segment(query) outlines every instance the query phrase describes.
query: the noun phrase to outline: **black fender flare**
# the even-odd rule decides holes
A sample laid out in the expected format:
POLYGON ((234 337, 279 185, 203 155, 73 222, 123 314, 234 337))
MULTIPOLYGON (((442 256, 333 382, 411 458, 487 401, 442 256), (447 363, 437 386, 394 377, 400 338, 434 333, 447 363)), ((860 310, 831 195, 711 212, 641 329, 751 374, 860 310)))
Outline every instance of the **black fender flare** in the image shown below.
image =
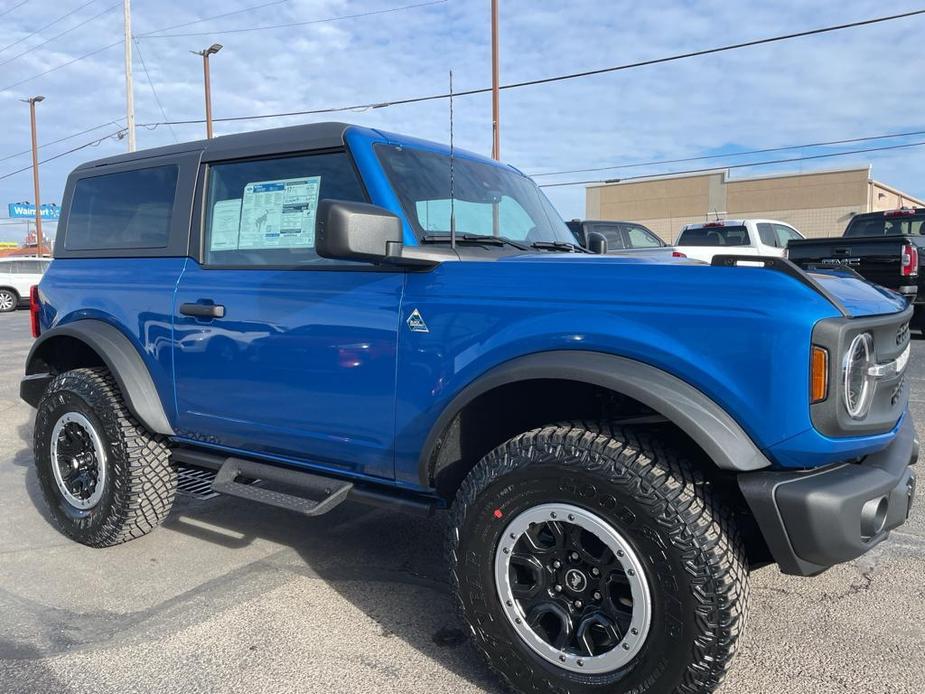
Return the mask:
POLYGON ((605 353, 576 350, 561 350, 538 353, 517 358, 494 367, 476 379, 457 394, 432 425, 419 459, 420 480, 430 487, 439 471, 435 466, 434 455, 440 437, 461 410, 477 397, 497 387, 515 382, 542 379, 570 380, 599 386, 635 399, 666 418, 693 439, 719 468, 739 472, 753 471, 772 465, 751 438, 729 413, 704 393, 672 374, 643 362, 605 353))
POLYGON ((43 358, 43 346, 56 338, 68 337, 81 341, 96 353, 113 376, 130 411, 149 431, 170 436, 174 434, 151 376, 137 348, 121 331, 109 324, 97 319, 81 319, 44 331, 33 345, 26 359, 25 377, 20 388, 21 397, 35 408, 45 388, 53 376, 43 358))

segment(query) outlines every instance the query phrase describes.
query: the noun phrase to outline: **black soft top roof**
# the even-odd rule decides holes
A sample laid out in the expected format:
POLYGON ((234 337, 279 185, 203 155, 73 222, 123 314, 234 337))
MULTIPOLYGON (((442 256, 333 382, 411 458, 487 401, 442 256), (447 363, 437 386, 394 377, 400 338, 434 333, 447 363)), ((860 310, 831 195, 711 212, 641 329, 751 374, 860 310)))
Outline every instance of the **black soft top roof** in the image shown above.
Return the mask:
POLYGON ((76 171, 104 166, 134 162, 156 157, 201 152, 203 161, 244 157, 292 151, 343 147, 343 135, 349 124, 334 122, 325 122, 253 131, 182 143, 122 154, 86 162, 77 167, 76 171))

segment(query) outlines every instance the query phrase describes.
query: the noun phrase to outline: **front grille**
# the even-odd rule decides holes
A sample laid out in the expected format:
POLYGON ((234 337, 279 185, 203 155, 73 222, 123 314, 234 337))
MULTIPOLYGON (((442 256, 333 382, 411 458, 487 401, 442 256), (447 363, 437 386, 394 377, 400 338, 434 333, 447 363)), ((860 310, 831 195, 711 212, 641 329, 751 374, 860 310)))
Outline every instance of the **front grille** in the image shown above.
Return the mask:
POLYGON ((910 390, 905 384, 904 373, 885 374, 876 381, 870 409, 863 419, 857 420, 849 416, 843 402, 843 367, 847 349, 854 338, 863 333, 869 333, 873 340, 874 361, 878 365, 887 365, 900 358, 910 343, 910 322, 913 307, 908 307, 900 313, 858 317, 839 317, 820 320, 814 328, 812 343, 823 347, 830 352, 829 381, 831 390, 826 400, 810 405, 811 416, 815 429, 828 436, 859 436, 881 434, 889 431, 894 427, 906 408, 910 390))

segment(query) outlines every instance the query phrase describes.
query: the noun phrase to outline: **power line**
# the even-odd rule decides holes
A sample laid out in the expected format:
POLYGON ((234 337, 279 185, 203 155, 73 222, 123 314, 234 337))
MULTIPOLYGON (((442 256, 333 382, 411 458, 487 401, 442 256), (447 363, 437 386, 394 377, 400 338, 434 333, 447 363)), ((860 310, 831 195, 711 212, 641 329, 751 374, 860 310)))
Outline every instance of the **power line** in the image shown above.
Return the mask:
POLYGON ((360 18, 414 9, 447 3, 449 0, 429 0, 431 1, 385 9, 328 18, 263 26, 232 29, 220 29, 209 32, 166 34, 151 35, 157 32, 146 33, 138 38, 165 38, 211 36, 219 34, 227 34, 295 27, 343 20, 360 18))
POLYGON ((578 173, 584 173, 669 164, 747 156, 775 152, 816 147, 838 145, 868 141, 921 135, 925 135, 925 130, 870 136, 783 146, 722 154, 697 156, 676 159, 660 160, 579 169, 565 170, 528 174, 533 178, 578 173))
POLYGON ((545 188, 597 184, 615 183, 668 176, 675 176, 711 172, 720 169, 732 169, 762 166, 784 163, 798 162, 873 152, 902 149, 914 147, 925 146, 925 141, 911 143, 854 150, 849 151, 763 161, 737 164, 679 171, 661 172, 622 178, 623 179, 593 180, 587 180, 542 184, 538 187, 545 188))
POLYGON ((112 5, 95 15, 60 33, 40 43, 35 45, 20 53, 12 57, 0 62, 0 66, 5 65, 38 49, 81 27, 103 16, 122 4, 121 1, 112 5))
POLYGON ((78 57, 49 69, 41 73, 28 77, 6 86, 0 88, 0 92, 6 91, 63 68, 92 56, 109 49, 115 46, 123 44, 123 39, 117 41, 82 55, 78 57))
MULTIPOLYGON (((40 161, 39 164, 44 164, 89 147, 97 146, 104 141, 113 137, 120 137, 126 132, 124 128, 92 141, 83 144, 40 161)), ((0 181, 15 175, 32 169, 31 165, 19 169, 0 176, 0 181)))
MULTIPOLYGON (((133 37, 134 42, 138 52, 139 59, 155 100, 163 117, 167 120, 169 120, 164 107, 156 91, 155 87, 145 63, 142 53, 140 45, 136 37, 133 37)), ((179 141, 172 125, 167 125, 176 144, 179 141)))
POLYGON ((0 13, 0 17, 3 17, 29 2, 29 0, 23 0, 4 12, 0 13))
MULTIPOLYGON (((504 90, 568 80, 692 58, 803 37, 902 19, 925 14, 925 9, 821 28, 706 49, 603 68, 501 85, 500 89, 504 90)), ((338 107, 329 107, 297 111, 255 115, 214 118, 216 122, 255 120, 282 117, 324 114, 351 111, 359 111, 446 99, 450 96, 447 92, 425 96, 397 99, 338 107)), ((489 87, 454 92, 453 97, 476 95, 491 92, 489 87)), ((170 121, 171 125, 203 124, 204 119, 170 121)))
MULTIPOLYGON (((38 145, 38 148, 41 149, 79 136, 110 125, 117 125, 119 120, 124 120, 125 116, 115 119, 60 138, 55 140, 38 145)), ((0 162, 5 161, 20 156, 31 154, 31 149, 27 149, 13 154, 6 155, 0 158, 0 162)))
POLYGON ((136 35, 136 38, 147 38, 154 34, 159 34, 162 32, 185 27, 204 22, 244 13, 271 6, 283 4, 290 0, 271 0, 273 1, 221 14, 203 18, 146 32, 136 35))
POLYGON ((1 48, 0 49, 0 53, 38 34, 48 28, 72 15, 91 4, 92 4, 98 0, 88 0, 90 1, 72 10, 25 36, 1 48))

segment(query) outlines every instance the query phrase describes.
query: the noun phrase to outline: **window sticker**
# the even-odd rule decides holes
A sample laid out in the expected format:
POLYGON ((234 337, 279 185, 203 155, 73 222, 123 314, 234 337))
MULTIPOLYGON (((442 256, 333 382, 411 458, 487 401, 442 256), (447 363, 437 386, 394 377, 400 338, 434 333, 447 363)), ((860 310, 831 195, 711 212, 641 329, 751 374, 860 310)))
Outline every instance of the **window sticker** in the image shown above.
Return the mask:
POLYGON ((245 187, 241 204, 238 249, 314 247, 314 228, 320 188, 321 176, 248 183, 245 187))
POLYGON ((240 219, 242 202, 241 198, 217 201, 213 207, 211 223, 210 251, 234 250, 238 248, 238 242, 240 226, 240 219))

